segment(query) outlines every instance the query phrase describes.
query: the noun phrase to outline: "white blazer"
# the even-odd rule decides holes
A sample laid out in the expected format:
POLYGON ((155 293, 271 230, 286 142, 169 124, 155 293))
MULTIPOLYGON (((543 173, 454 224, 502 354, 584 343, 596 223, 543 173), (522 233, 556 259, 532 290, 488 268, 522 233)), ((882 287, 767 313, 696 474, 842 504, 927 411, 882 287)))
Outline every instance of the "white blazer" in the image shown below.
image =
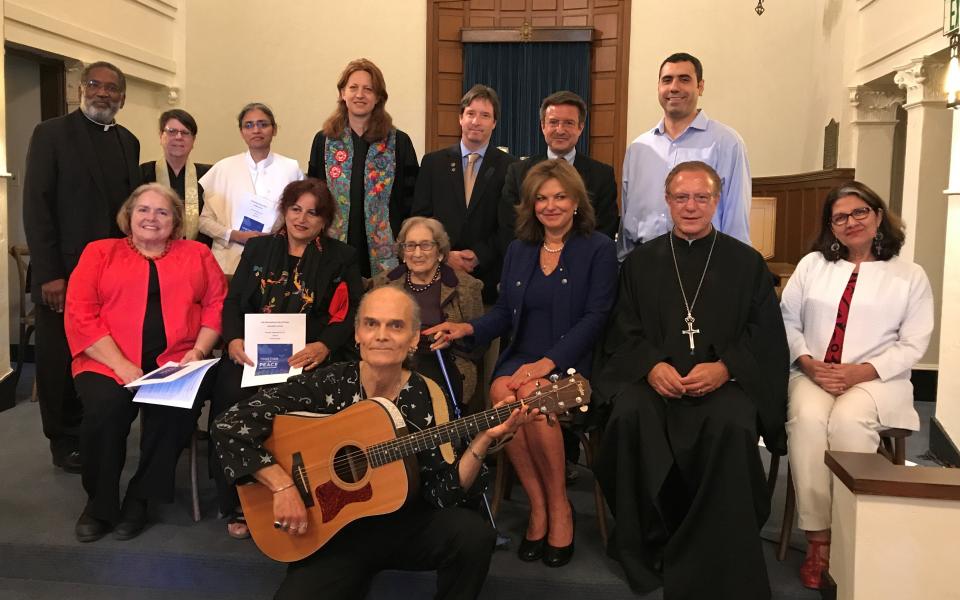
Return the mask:
MULTIPOLYGON (((843 364, 871 363, 880 378, 857 385, 870 394, 876 403, 880 423, 887 427, 919 430, 919 418, 913 406, 913 389, 910 380, 911 370, 926 351, 934 323, 934 304, 929 282, 921 266, 895 256, 889 261, 862 262, 850 306, 841 357, 843 364)), ((800 373, 795 360, 804 354, 822 361, 835 327, 840 298, 856 265, 845 260, 827 261, 820 252, 813 252, 802 258, 782 293, 781 308, 792 362, 791 379, 800 373)))
POLYGON ((264 224, 267 232, 271 232, 280 216, 278 210, 280 196, 288 183, 305 178, 296 160, 271 152, 266 159, 256 163, 248 152, 225 158, 217 162, 199 181, 204 191, 204 208, 199 218, 199 230, 213 239, 212 253, 225 274, 233 275, 245 246, 230 241, 230 232, 238 226, 234 221, 234 207, 254 196, 258 197, 260 202, 271 203, 274 210, 273 220, 264 224))

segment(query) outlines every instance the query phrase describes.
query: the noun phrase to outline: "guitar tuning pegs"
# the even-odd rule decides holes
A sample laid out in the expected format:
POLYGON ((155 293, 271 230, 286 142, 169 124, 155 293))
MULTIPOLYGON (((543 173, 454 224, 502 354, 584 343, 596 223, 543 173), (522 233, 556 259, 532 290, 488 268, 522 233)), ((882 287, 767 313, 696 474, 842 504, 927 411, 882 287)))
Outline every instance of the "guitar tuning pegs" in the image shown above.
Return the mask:
POLYGON ((559 375, 555 373, 549 376, 549 381, 553 383, 556 383, 559 379, 559 375))
POLYGON ((572 375, 576 373, 576 371, 574 368, 570 368, 565 372, 569 375, 572 375))
POLYGON ((583 405, 579 407, 579 410, 584 413, 585 413, 589 410, 589 406, 587 405, 583 405))

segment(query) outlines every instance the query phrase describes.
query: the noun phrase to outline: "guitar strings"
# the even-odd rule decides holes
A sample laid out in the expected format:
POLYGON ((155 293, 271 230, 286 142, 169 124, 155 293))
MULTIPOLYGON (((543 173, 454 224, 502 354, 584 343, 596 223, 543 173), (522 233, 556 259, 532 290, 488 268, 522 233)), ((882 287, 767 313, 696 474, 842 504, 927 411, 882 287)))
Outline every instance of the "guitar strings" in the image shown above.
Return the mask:
MULTIPOLYGON (((448 422, 438 427, 431 428, 407 435, 403 437, 376 443, 364 449, 349 452, 335 458, 331 461, 323 461, 317 462, 310 466, 301 466, 298 470, 299 474, 305 475, 327 470, 332 466, 335 473, 338 467, 347 467, 354 461, 365 460, 365 468, 371 468, 370 454, 379 449, 386 453, 390 451, 385 448, 389 444, 406 445, 412 446, 419 441, 427 441, 436 436, 437 428, 453 426, 454 431, 458 427, 457 423, 462 423, 468 427, 467 419, 477 417, 489 413, 491 417, 495 415, 499 418, 505 410, 507 418, 517 406, 526 407, 550 395, 556 394, 578 383, 576 379, 567 380, 563 385, 551 390, 546 394, 532 395, 526 398, 497 406, 467 418, 448 422)), ((400 459, 393 459, 371 467, 376 468, 400 459)), ((449 442, 439 442, 434 448, 449 442)))

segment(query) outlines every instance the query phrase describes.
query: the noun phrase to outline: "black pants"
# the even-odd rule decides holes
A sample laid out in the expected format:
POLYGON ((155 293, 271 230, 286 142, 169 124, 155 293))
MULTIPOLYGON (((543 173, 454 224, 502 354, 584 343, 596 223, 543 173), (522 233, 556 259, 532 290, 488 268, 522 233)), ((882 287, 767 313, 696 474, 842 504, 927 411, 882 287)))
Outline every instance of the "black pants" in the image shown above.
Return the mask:
MULTIPOLYGON (((437 383, 448 397, 451 393, 449 389, 436 353, 432 352, 422 352, 418 351, 415 355, 413 367, 415 371, 437 383)), ((446 351, 443 354, 446 372, 450 379, 450 383, 456 401, 463 408, 463 378, 450 352, 446 351)), ((454 418, 453 408, 448 406, 450 420, 454 418)))
POLYGON ((447 600, 476 598, 481 590, 487 574, 496 538, 494 529, 476 512, 460 508, 435 509, 418 500, 410 506, 388 515, 365 518, 348 525, 325 546, 308 558, 290 565, 285 579, 275 596, 275 600, 339 599, 352 600, 364 597, 373 577, 377 572, 388 569, 438 572, 436 598, 447 600))
MULTIPOLYGON (((214 427, 214 420, 221 414, 235 404, 251 397, 258 391, 260 387, 253 387, 241 388, 243 365, 237 365, 225 355, 217 364, 215 383, 212 389, 212 393, 208 429, 212 431, 214 427)), ((227 483, 220 461, 212 442, 208 446, 208 463, 210 471, 210 475, 215 481, 217 489, 219 510, 221 515, 228 515, 233 513, 239 505, 239 499, 235 486, 227 483)))
POLYGON ((84 415, 80 437, 80 449, 83 456, 82 483, 89 497, 88 513, 99 519, 116 522, 120 517, 119 482, 125 460, 127 440, 131 424, 141 411, 143 428, 140 443, 140 453, 137 471, 129 483, 126 494, 131 497, 169 503, 173 500, 176 463, 183 448, 188 444, 197 420, 199 410, 133 403, 133 393, 110 378, 96 373, 84 372, 77 375, 75 382, 83 403, 84 415))
POLYGON ((44 435, 50 440, 51 450, 55 455, 69 453, 78 448, 78 439, 83 410, 81 402, 77 395, 71 373, 71 356, 66 339, 63 313, 58 313, 42 304, 36 304, 36 376, 37 392, 44 435))

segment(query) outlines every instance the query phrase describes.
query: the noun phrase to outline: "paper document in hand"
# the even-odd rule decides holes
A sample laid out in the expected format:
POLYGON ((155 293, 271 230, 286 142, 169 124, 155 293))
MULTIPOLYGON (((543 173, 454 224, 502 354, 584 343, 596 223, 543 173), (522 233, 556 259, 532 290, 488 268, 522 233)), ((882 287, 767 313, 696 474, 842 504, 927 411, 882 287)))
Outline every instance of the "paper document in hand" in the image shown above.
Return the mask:
MULTIPOLYGON (((151 373, 144 376, 141 380, 152 377, 162 371, 176 370, 175 377, 168 375, 167 381, 160 383, 155 377, 152 381, 141 382, 141 386, 134 397, 134 402, 153 404, 189 409, 193 407, 200 387, 207 372, 219 359, 214 358, 206 360, 189 363, 181 368, 175 363, 168 363, 151 373)), ((126 387, 133 387, 132 383, 126 387)))
POLYGON ((288 360, 306 346, 306 314, 245 314, 244 351, 255 365, 244 365, 241 383, 241 387, 249 387, 270 384, 283 383, 291 376, 300 374, 303 368, 290 368, 288 360))
POLYGON ((278 202, 252 193, 246 193, 232 205, 231 224, 233 229, 239 231, 249 231, 262 232, 269 231, 277 220, 278 212, 278 202))
POLYGON ((210 364, 214 363, 219 359, 207 359, 209 360, 197 361, 181 365, 175 362, 168 362, 156 369, 125 385, 128 388, 132 388, 169 383, 188 376, 194 371, 200 369, 206 370, 210 364))

